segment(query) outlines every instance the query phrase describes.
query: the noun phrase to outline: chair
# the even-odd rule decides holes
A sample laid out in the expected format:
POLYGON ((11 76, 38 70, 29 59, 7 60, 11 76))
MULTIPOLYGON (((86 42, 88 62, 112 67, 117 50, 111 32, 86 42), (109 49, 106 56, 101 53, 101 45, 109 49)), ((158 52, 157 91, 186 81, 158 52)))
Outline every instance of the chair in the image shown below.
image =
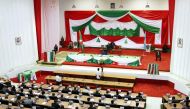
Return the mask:
POLYGON ((73 41, 69 42, 68 49, 73 49, 73 42, 71 42, 73 41))
POLYGON ((113 49, 112 48, 111 53, 119 53, 117 54, 121 55, 122 50, 121 46, 117 46, 115 45, 113 49))

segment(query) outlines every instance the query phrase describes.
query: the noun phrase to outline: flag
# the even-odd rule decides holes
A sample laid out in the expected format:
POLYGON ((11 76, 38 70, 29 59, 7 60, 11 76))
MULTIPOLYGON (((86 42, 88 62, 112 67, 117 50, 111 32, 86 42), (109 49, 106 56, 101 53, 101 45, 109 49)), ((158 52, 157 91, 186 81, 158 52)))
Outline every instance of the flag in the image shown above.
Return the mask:
POLYGON ((146 31, 143 32, 145 32, 144 41, 144 50, 146 50, 146 31))
POLYGON ((51 52, 45 52, 46 56, 46 59, 44 59, 46 63, 47 62, 54 62, 55 52, 53 51, 49 51, 51 52))
POLYGON ((83 39, 82 36, 81 31, 79 31, 79 32, 80 41, 79 39, 81 50, 83 53, 84 51, 83 39))

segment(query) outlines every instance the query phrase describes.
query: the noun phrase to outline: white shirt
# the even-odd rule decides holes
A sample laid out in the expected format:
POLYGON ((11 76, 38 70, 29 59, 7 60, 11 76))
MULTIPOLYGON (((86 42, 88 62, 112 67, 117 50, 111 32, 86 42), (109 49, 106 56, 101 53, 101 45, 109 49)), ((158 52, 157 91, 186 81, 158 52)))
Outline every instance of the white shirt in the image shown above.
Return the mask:
POLYGON ((99 79, 101 78, 101 70, 100 70, 96 72, 96 78, 99 79))
POLYGON ((60 76, 56 75, 56 82, 61 82, 62 81, 60 76))

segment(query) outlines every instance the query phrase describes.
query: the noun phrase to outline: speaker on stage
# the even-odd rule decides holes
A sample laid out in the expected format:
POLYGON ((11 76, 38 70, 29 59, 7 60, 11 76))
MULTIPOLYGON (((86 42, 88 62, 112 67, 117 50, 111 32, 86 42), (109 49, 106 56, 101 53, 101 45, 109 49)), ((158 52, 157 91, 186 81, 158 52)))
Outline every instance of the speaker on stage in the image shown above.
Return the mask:
POLYGON ((159 61, 161 61, 161 51, 157 50, 156 53, 156 62, 159 58, 159 61))

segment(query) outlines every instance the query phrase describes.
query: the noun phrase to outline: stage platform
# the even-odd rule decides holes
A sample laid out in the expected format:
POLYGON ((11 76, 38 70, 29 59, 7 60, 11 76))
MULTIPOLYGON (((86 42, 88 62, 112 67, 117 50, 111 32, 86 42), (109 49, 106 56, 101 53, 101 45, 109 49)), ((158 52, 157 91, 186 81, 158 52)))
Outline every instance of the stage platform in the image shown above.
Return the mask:
MULTIPOLYGON (((190 89, 189 87, 190 81, 185 80, 182 78, 180 78, 173 74, 168 72, 164 72, 162 71, 161 70, 160 75, 153 75, 147 74, 147 70, 141 70, 129 69, 111 68, 104 68, 104 74, 113 74, 123 75, 134 76, 138 79, 147 79, 148 82, 149 78, 151 80, 163 80, 168 81, 174 83, 174 89, 175 89, 187 95, 190 95, 190 89)), ((65 65, 58 66, 42 65, 32 66, 33 69, 37 69, 41 71, 54 71, 59 70, 66 71, 90 73, 91 72, 96 72, 98 67, 83 66, 65 65)), ((162 85, 161 83, 160 85, 162 85)))
MULTIPOLYGON (((156 61, 155 54, 155 52, 145 52, 145 50, 138 50, 126 49, 122 49, 121 54, 114 53, 114 55, 119 55, 136 56, 141 57, 140 60, 141 64, 138 66, 133 66, 121 65, 117 65, 113 63, 114 64, 107 64, 103 65, 103 67, 110 68, 119 68, 130 69, 147 70, 148 64, 151 63, 157 63, 159 66, 159 71, 163 71, 168 72, 170 71, 170 63, 171 53, 162 53, 162 60, 160 61, 156 61)), ((65 62, 65 59, 62 58, 67 55, 67 52, 79 52, 79 49, 69 49, 69 50, 66 48, 60 48, 60 53, 58 53, 57 58, 59 62, 61 61, 63 65, 70 65, 87 66, 92 66, 97 67, 100 65, 92 63, 76 62, 65 62)), ((84 51, 84 53, 91 54, 101 54, 101 52, 100 48, 85 48, 84 51)))

